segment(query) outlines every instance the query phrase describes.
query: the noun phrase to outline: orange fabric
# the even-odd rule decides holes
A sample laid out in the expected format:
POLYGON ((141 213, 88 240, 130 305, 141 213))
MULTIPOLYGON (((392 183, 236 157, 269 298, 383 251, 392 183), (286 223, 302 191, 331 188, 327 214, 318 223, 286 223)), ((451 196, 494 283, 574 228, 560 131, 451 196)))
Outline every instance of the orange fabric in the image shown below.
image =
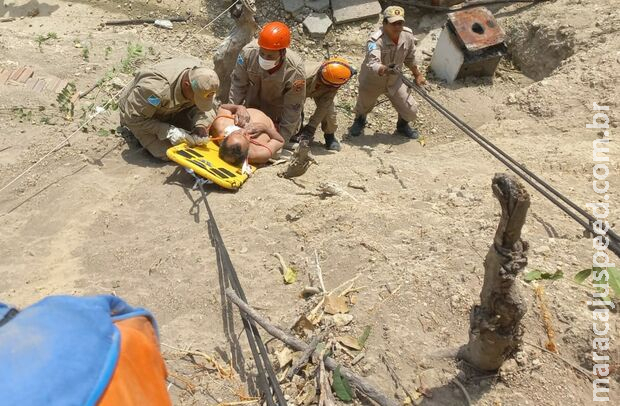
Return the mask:
POLYGON ((289 47, 291 40, 291 33, 289 28, 285 23, 275 21, 277 22, 271 22, 265 25, 259 34, 258 41, 259 47, 269 50, 281 50, 289 47))
POLYGON ((134 317, 129 319, 114 322, 121 334, 120 353, 117 365, 109 385, 99 401, 98 406, 141 406, 145 405, 154 406, 167 406, 172 405, 166 387, 166 378, 167 374, 164 362, 160 354, 158 340, 151 322, 145 317, 134 317))

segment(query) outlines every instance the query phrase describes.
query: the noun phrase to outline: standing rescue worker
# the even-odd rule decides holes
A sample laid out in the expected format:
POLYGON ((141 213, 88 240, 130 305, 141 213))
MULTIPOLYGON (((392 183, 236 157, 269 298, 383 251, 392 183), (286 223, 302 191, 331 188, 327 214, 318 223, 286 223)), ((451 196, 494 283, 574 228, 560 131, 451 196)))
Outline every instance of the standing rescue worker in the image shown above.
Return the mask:
POLYGON ((133 81, 122 93, 119 100, 120 120, 122 125, 127 127, 150 154, 159 159, 167 160, 166 151, 172 146, 184 142, 193 146, 207 141, 209 127, 215 115, 213 111, 213 99, 219 86, 219 79, 214 71, 202 66, 201 61, 195 58, 173 58, 137 72, 133 81))
MULTIPOLYGON (((302 109, 306 94, 306 88, 305 77, 302 59, 292 50, 288 48, 291 41, 291 34, 289 28, 282 22, 270 22, 263 27, 259 34, 258 40, 250 43, 241 50, 231 77, 230 103, 260 110, 272 119, 278 128, 281 135, 287 142, 300 128, 302 109)), ((249 118, 246 112, 238 111, 239 121, 241 127, 249 118)))
POLYGON ((305 67, 306 73, 306 97, 313 99, 316 105, 316 108, 314 113, 296 138, 300 139, 305 138, 312 140, 320 123, 324 135, 325 146, 328 150, 339 151, 341 146, 335 136, 337 128, 337 117, 335 107, 335 98, 339 88, 348 82, 355 72, 346 59, 338 57, 334 57, 327 60, 322 63, 306 63, 305 67))
POLYGON ((359 92, 356 105, 356 118, 349 131, 350 136, 357 136, 361 135, 366 124, 366 116, 373 108, 378 97, 385 93, 398 113, 398 118, 396 130, 407 138, 416 139, 419 135, 417 130, 410 127, 409 122, 414 121, 417 113, 417 105, 407 86, 403 82, 398 72, 404 64, 410 69, 415 79, 416 84, 421 85, 425 83, 424 77, 420 72, 414 61, 415 41, 411 28, 404 27, 404 8, 397 6, 390 6, 383 11, 383 25, 381 29, 371 35, 367 43, 367 53, 361 68, 359 78, 359 92))

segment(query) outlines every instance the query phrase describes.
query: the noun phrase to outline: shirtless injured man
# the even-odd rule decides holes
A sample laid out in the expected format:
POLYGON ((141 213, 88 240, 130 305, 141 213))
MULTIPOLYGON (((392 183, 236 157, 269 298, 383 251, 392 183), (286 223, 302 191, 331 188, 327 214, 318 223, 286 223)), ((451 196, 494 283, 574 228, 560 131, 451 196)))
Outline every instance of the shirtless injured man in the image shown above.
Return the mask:
POLYGON ((274 157, 284 144, 284 140, 269 117, 259 110, 230 104, 223 104, 218 110, 217 115, 209 130, 209 134, 215 142, 219 143, 219 155, 222 160, 234 166, 241 166, 246 162, 253 165, 265 164, 274 157))

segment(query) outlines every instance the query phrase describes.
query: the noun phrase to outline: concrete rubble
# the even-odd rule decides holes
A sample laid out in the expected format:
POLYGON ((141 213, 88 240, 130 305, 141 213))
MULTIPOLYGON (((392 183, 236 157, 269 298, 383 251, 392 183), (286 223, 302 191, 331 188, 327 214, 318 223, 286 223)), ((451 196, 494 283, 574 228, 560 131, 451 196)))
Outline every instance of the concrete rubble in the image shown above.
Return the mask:
POLYGON ((312 38, 319 38, 324 37, 329 29, 332 25, 332 22, 328 16, 324 13, 311 13, 303 22, 304 26, 312 38))

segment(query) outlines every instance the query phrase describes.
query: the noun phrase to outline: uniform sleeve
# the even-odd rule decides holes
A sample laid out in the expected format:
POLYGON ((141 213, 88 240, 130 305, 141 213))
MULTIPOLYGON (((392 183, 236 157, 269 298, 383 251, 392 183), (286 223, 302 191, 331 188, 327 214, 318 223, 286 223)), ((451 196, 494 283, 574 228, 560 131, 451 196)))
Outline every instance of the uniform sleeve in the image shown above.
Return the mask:
POLYGON ((155 134, 158 138, 162 140, 166 139, 167 133, 170 127, 170 125, 154 118, 153 117, 157 109, 156 105, 160 100, 156 93, 148 88, 143 88, 139 84, 130 91, 127 97, 124 121, 125 125, 133 132, 148 133, 155 134))
POLYGON ((246 66, 247 62, 247 53, 243 48, 238 57, 231 75, 231 86, 229 94, 230 103, 238 105, 242 105, 244 102, 246 97, 249 84, 249 79, 246 66))
POLYGON ((215 111, 213 109, 206 112, 202 112, 197 109, 192 118, 195 127, 200 126, 207 128, 211 126, 216 115, 215 111))
POLYGON ((320 125, 327 115, 330 110, 330 106, 334 103, 334 99, 336 95, 336 92, 330 92, 323 95, 319 98, 315 99, 316 107, 315 111, 309 120, 308 124, 316 129, 320 125))
POLYGON ((381 55, 381 45, 376 41, 370 39, 367 43, 367 57, 366 66, 374 72, 378 73, 379 68, 382 64, 381 55))
POLYGON ((301 114, 306 96, 306 87, 305 78, 302 72, 296 70, 294 74, 291 78, 292 86, 285 91, 283 101, 283 109, 280 122, 280 134, 287 140, 296 133, 300 126, 301 122, 301 114))
POLYGON ((410 46, 404 60, 404 65, 410 69, 412 69, 416 66, 415 55, 415 38, 412 37, 410 42, 410 46))

